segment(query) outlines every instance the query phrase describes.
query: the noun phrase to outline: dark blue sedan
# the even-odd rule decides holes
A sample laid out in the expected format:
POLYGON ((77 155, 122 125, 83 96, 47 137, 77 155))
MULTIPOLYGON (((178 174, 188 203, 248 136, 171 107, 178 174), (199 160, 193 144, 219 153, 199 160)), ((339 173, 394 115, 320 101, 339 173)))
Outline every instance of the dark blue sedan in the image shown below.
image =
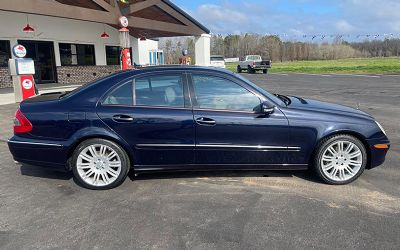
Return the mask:
POLYGON ((373 168, 383 163, 390 144, 382 127, 373 117, 359 110, 343 106, 293 96, 273 95, 239 75, 227 71, 201 67, 172 66, 168 67, 154 67, 117 73, 83 86, 72 92, 41 95, 22 102, 15 118, 14 135, 7 143, 15 160, 22 163, 55 167, 59 166, 73 171, 76 180, 83 186, 93 189, 106 189, 115 187, 122 183, 131 169, 137 172, 193 170, 296 170, 312 168, 323 181, 330 184, 347 184, 358 178, 364 170, 373 168))

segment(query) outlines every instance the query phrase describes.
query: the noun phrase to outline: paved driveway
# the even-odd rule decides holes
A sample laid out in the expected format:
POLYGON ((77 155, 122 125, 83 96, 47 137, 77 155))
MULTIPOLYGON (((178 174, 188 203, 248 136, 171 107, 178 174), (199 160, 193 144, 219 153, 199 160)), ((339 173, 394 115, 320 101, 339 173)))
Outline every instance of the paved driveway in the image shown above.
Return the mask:
POLYGON ((285 94, 292 94, 356 106, 374 115, 385 127, 393 144, 386 163, 383 167, 368 171, 357 181, 347 186, 330 186, 322 184, 306 172, 261 172, 181 173, 142 175, 135 177, 131 174, 125 183, 118 188, 106 191, 92 191, 81 188, 74 183, 70 174, 43 168, 15 165, 4 142, 10 135, 13 113, 18 106, 14 105, 0 106, 0 245, 2 249, 42 248, 71 249, 282 249, 324 248, 329 249, 400 249, 400 176, 399 172, 400 152, 400 77, 362 77, 294 75, 246 75, 268 90, 285 94))

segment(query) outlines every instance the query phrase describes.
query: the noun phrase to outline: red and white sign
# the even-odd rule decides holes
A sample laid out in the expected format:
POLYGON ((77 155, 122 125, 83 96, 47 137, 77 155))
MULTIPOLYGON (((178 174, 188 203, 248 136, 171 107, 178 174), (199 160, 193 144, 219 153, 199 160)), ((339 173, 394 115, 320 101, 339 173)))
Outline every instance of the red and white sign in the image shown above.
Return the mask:
POLYGON ((22 58, 26 56, 27 52, 26 48, 22 45, 18 44, 13 47, 13 53, 15 57, 22 58))
POLYGON ((119 19, 120 25, 125 28, 128 27, 129 23, 128 18, 124 16, 121 16, 119 19))
POLYGON ((31 89, 33 86, 33 82, 29 79, 25 79, 22 83, 23 88, 27 90, 31 89))
POLYGON ((21 75, 20 78, 21 87, 22 95, 22 99, 24 100, 33 96, 35 96, 34 79, 32 75, 21 75))

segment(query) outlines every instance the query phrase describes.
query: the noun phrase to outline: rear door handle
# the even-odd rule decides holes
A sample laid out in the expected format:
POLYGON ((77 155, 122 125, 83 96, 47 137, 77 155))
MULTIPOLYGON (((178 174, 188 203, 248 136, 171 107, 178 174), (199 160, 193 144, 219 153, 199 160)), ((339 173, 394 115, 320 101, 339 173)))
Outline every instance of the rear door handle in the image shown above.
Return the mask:
POLYGON ((196 119, 196 123, 200 125, 205 125, 212 126, 216 125, 216 121, 210 118, 204 117, 200 117, 196 119))
POLYGON ((130 116, 126 115, 114 115, 113 118, 114 121, 119 122, 133 122, 134 118, 130 116))

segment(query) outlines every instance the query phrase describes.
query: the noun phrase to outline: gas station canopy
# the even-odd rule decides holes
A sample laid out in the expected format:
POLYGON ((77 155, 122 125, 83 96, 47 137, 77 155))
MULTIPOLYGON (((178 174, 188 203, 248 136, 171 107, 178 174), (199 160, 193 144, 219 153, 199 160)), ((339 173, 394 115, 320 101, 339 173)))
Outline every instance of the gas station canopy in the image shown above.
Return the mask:
POLYGON ((173 36, 199 36, 210 31, 174 4, 168 0, 127 0, 123 1, 115 0, 14 0, 10 1, 1 1, 0 6, 0 10, 11 11, 32 14, 65 18, 107 24, 119 29, 119 16, 126 16, 129 21, 130 34, 135 37, 140 38, 175 37, 173 36))

